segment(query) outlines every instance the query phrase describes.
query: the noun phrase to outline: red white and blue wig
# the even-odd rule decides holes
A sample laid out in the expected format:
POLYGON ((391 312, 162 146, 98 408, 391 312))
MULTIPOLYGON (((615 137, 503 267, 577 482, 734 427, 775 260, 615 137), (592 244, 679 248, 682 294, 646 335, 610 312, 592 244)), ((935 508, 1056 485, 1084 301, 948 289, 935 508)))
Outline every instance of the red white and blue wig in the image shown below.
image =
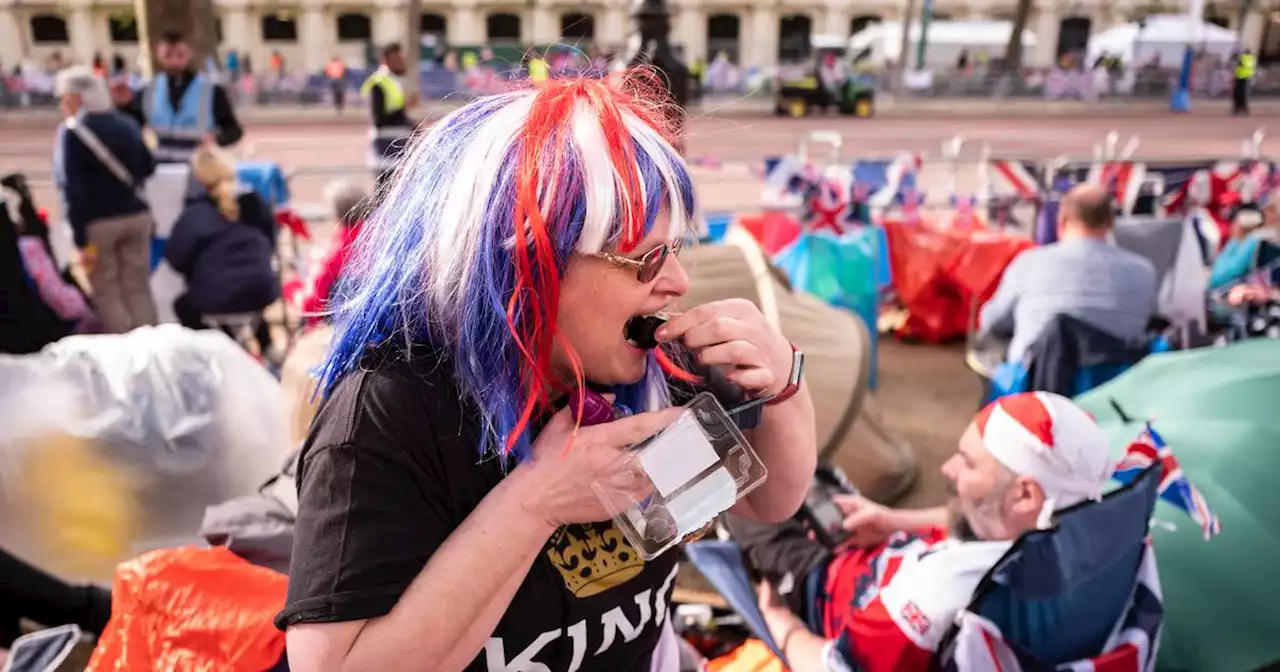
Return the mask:
MULTIPOLYGON (((531 418, 549 408, 551 395, 585 383, 580 363, 556 325, 561 280, 572 255, 612 251, 626 255, 635 249, 664 210, 670 214, 669 238, 683 239, 696 208, 689 168, 672 145, 659 99, 634 78, 552 80, 541 87, 482 98, 448 115, 416 139, 397 176, 363 230, 334 310, 335 334, 331 352, 320 373, 322 391, 328 393, 340 377, 355 370, 368 349, 386 344, 395 347, 428 344, 450 356, 460 392, 481 414, 485 436, 480 452, 524 459, 529 453, 531 418), (565 386, 552 371, 551 352, 556 340, 569 356, 576 380, 565 386)), ((669 406, 665 374, 652 357, 643 381, 617 389, 618 401, 636 412, 669 406)))

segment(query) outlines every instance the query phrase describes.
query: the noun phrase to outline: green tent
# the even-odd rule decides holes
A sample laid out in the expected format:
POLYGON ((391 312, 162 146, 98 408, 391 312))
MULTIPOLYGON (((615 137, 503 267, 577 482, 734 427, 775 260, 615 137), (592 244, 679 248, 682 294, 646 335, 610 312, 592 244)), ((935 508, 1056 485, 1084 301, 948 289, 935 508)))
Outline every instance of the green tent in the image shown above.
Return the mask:
POLYGON ((1248 672, 1280 659, 1280 582, 1275 573, 1280 565, 1280 362, 1280 340, 1254 339, 1223 348, 1201 349, 1150 356, 1119 378, 1076 399, 1080 405, 1095 416, 1110 438, 1118 460, 1147 419, 1167 443, 1190 482, 1198 488, 1221 523, 1221 534, 1206 542, 1199 526, 1177 509, 1161 501, 1151 532, 1161 577, 1165 615, 1158 670, 1197 672, 1248 672))

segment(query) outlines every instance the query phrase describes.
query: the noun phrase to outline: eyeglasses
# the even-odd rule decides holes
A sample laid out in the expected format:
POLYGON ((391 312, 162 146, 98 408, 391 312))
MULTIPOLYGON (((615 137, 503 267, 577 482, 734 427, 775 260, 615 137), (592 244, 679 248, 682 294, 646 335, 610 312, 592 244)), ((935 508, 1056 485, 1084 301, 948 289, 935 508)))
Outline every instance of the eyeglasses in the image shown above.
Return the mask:
POLYGON ((678 255, 683 245, 683 241, 677 241, 673 243, 662 244, 650 250, 638 259, 626 257, 603 251, 590 255, 604 260, 617 266, 628 268, 635 268, 637 280, 643 284, 647 284, 655 280, 662 269, 668 257, 678 255))

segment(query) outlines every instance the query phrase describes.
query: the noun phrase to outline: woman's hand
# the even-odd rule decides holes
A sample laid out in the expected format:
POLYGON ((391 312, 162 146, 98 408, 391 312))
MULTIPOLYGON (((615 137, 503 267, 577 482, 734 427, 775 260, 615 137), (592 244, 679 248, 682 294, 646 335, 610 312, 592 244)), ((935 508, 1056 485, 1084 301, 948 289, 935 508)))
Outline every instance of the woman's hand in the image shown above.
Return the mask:
POLYGON ((656 337, 661 342, 682 341, 683 345, 695 354, 702 364, 729 367, 725 376, 748 391, 776 395, 786 387, 791 371, 793 357, 791 344, 776 327, 770 324, 756 305, 744 299, 730 299, 703 304, 676 316, 658 330, 656 337))
POLYGON ((629 477, 625 469, 620 469, 619 458, 628 447, 639 443, 669 426, 679 417, 683 409, 671 408, 663 411, 638 414, 599 425, 578 427, 575 434, 575 422, 568 408, 557 413, 539 434, 532 448, 532 457, 519 465, 512 475, 523 480, 525 509, 537 519, 554 528, 567 523, 580 523, 606 521, 611 518, 591 486, 594 481, 618 482, 629 477))

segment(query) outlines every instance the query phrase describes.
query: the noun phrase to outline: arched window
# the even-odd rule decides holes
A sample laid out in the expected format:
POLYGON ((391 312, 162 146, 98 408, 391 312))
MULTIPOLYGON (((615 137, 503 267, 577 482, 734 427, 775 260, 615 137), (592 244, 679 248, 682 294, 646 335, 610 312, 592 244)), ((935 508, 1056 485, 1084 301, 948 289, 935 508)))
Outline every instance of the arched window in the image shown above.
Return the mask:
POLYGON ((561 36, 566 42, 577 43, 590 43, 594 38, 594 19, 592 15, 574 12, 561 15, 561 36))
POLYGON ((511 13, 495 13, 488 16, 486 22, 486 33, 489 42, 521 42, 521 21, 519 16, 511 13))
POLYGON ((30 21, 33 42, 39 44, 60 43, 69 43, 69 32, 67 22, 60 16, 45 14, 40 14, 32 17, 30 21))
POLYGON ((850 36, 855 35, 870 26, 882 22, 881 17, 876 15, 859 15, 850 20, 850 36))
POLYGON ((794 62, 802 60, 809 56, 811 49, 812 20, 806 15, 795 14, 782 17, 779 24, 778 59, 780 63, 794 62))
POLYGON ((139 42, 137 20, 132 10, 124 10, 108 16, 108 29, 111 42, 117 44, 131 44, 139 42))
POLYGON ((366 42, 372 39, 372 24, 369 15, 362 13, 344 13, 337 16, 336 21, 337 39, 341 42, 366 42))
POLYGON ((267 42, 296 42, 298 36, 296 19, 290 15, 277 13, 263 15, 261 22, 262 39, 267 42))
POLYGON ((713 14, 707 18, 707 60, 713 60, 723 53, 730 61, 735 63, 739 62, 741 49, 740 18, 735 14, 713 14))
POLYGON ((420 15, 420 29, 423 34, 432 34, 437 36, 438 40, 443 41, 447 34, 447 20, 444 16, 433 13, 424 13, 420 15))
POLYGON ((1056 51, 1056 57, 1060 58, 1067 54, 1086 51, 1091 31, 1091 19, 1083 17, 1067 17, 1060 22, 1058 41, 1056 51))

